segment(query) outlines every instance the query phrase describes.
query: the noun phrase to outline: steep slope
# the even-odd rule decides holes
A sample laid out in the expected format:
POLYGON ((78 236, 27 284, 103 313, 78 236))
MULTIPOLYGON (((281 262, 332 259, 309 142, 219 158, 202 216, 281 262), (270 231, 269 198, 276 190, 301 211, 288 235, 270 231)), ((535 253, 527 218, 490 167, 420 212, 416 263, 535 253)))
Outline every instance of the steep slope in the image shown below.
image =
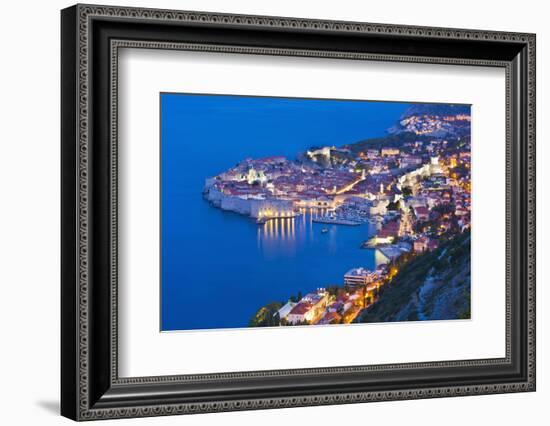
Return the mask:
POLYGON ((442 244, 437 250, 420 255, 404 265, 390 283, 384 286, 381 291, 379 300, 372 306, 361 313, 355 322, 379 322, 452 319, 470 319, 470 233, 466 232, 442 244))

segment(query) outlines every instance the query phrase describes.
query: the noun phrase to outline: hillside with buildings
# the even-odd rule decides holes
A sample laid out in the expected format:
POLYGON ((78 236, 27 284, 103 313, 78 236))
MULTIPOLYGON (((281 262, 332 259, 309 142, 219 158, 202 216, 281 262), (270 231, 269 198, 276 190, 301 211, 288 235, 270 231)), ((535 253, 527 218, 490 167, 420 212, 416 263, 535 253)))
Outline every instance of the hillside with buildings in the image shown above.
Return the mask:
POLYGON ((470 298, 469 241, 471 197, 470 166, 470 124, 469 105, 413 105, 401 118, 387 136, 338 147, 334 146, 313 147, 295 159, 278 156, 243 160, 234 167, 206 180, 202 195, 214 207, 251 217, 260 227, 280 220, 289 221, 289 230, 297 218, 310 214, 313 222, 342 226, 358 226, 368 224, 376 229, 375 234, 357 243, 357 249, 376 250, 378 262, 373 269, 358 263, 352 270, 341 270, 341 284, 318 282, 316 290, 297 287, 296 291, 310 291, 305 296, 285 301, 267 301, 250 320, 250 326, 291 325, 468 318, 470 298))
POLYGON ((378 303, 372 305, 363 311, 354 322, 361 323, 430 320, 470 319, 470 232, 468 231, 441 244, 438 249, 423 254, 409 261, 396 260, 395 265, 398 271, 390 283, 381 288, 379 295, 378 303))
POLYGON ((469 143, 471 118, 470 113, 470 106, 466 105, 440 104, 417 104, 410 107, 403 113, 398 122, 387 130, 387 134, 381 137, 365 139, 346 146, 351 152, 356 153, 370 149, 380 149, 384 147, 398 148, 413 143, 428 143, 434 139, 444 138, 450 148, 462 143, 469 143))

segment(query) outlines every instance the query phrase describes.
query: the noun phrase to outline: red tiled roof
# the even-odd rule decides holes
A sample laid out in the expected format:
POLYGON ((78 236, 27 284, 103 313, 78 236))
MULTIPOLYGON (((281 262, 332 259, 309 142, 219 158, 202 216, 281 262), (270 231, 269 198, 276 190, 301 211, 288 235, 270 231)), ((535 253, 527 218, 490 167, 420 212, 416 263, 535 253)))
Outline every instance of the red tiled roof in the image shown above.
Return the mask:
POLYGON ((378 234, 379 237, 383 238, 391 236, 397 236, 399 231, 399 223, 396 221, 392 221, 387 223, 382 227, 382 228, 378 234))
POLYGON ((279 161, 283 161, 287 159, 283 156, 268 156, 270 157, 266 157, 258 159, 256 161, 260 162, 279 161))
POLYGON ((328 322, 332 321, 330 320, 335 320, 339 321, 341 319, 341 315, 335 312, 328 312, 323 318, 322 320, 328 322))
POLYGON ((414 210, 416 214, 425 215, 429 214, 429 209, 423 206, 417 206, 419 207, 415 207, 414 210))
POLYGON ((312 304, 308 303, 304 303, 300 302, 295 306, 292 309, 289 313, 289 315, 302 315, 306 313, 312 308, 312 304))

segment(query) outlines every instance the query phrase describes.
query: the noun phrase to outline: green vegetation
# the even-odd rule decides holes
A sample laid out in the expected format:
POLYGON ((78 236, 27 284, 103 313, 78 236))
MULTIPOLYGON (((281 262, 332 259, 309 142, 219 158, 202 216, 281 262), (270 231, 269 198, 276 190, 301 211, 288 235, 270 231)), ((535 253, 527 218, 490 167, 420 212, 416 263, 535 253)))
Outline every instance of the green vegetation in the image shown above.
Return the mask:
POLYGON ((393 201, 388 204, 387 209, 391 211, 397 211, 399 208, 399 202, 395 202, 393 201))
POLYGON ((302 297, 302 295, 301 291, 298 291, 297 295, 292 295, 289 297, 289 301, 295 303, 299 302, 302 297))
MULTIPOLYGON (((370 149, 393 148, 401 148, 405 143, 424 142, 429 142, 435 139, 439 139, 441 138, 433 135, 420 135, 410 132, 399 132, 379 137, 362 140, 355 142, 344 147, 350 149, 352 155, 355 156, 361 152, 365 152, 370 149)), ((460 148, 470 142, 470 135, 463 135, 460 137, 445 136, 445 138, 448 142, 447 149, 449 151, 460 148)))
POLYGON ((277 311, 283 306, 280 302, 273 302, 259 309, 249 322, 249 327, 259 327, 278 326, 280 321, 279 320, 279 316, 277 311))
POLYGON ((332 166, 338 166, 343 164, 347 164, 349 162, 354 160, 354 158, 351 154, 333 150, 332 152, 331 150, 331 162, 332 166))
POLYGON ((400 260, 390 266, 399 270, 392 280, 381 288, 378 302, 363 311, 357 318, 355 322, 382 322, 418 320, 453 319, 457 318, 466 319, 470 318, 470 232, 468 231, 442 243, 440 247, 432 252, 421 253, 407 262, 400 260))
POLYGON ((402 188, 402 193, 404 197, 408 197, 412 196, 412 190, 411 188, 407 186, 402 188))
POLYGON ((434 137, 430 138, 423 135, 418 135, 408 132, 402 132, 404 133, 392 134, 381 137, 362 140, 354 143, 347 146, 354 155, 360 152, 363 152, 369 149, 380 149, 384 147, 389 147, 400 148, 403 144, 408 142, 412 143, 418 141, 428 141, 434 137))

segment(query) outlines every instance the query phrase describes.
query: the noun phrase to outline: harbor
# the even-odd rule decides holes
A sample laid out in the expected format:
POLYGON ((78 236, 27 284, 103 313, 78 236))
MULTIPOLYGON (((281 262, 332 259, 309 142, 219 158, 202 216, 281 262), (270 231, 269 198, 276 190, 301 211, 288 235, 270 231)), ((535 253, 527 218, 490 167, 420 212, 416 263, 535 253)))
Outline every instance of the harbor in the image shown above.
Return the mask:
POLYGON ((339 225, 352 226, 358 226, 362 224, 359 222, 349 220, 335 217, 325 216, 323 217, 318 217, 312 218, 312 221, 316 223, 329 224, 339 225))
POLYGON ((294 212, 290 213, 286 213, 281 215, 263 215, 257 218, 256 221, 257 224, 262 225, 272 220, 279 219, 294 219, 298 214, 294 212))

